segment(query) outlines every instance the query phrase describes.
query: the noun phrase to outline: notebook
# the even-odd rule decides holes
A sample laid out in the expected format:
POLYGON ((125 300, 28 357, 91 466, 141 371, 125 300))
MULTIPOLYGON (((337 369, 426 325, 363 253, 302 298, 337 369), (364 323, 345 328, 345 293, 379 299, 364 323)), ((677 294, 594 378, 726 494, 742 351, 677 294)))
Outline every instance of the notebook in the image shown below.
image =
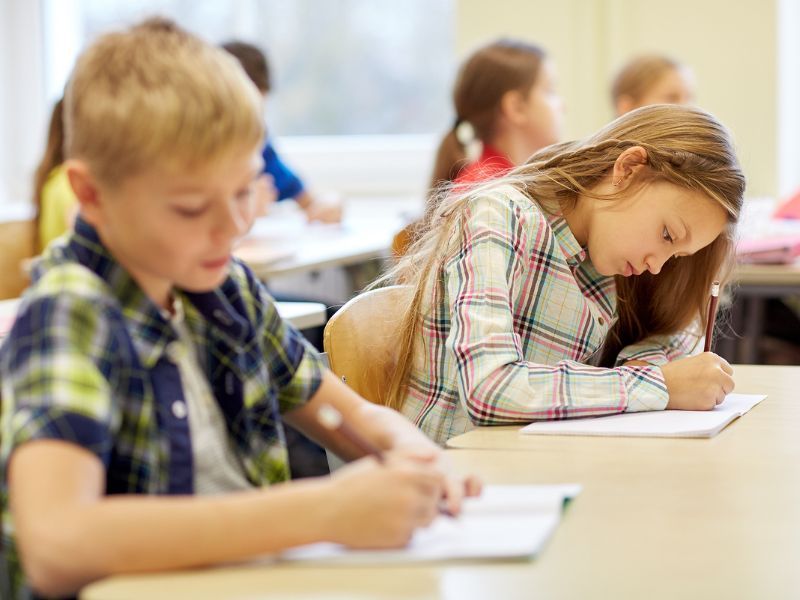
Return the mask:
POLYGON ((601 417, 535 422, 520 429, 522 434, 571 435, 598 436, 712 438, 736 418, 746 413, 767 396, 761 395, 728 394, 722 404, 709 411, 689 411, 671 410, 629 413, 625 413, 601 417))
POLYGON ((298 547, 284 552, 276 559, 281 561, 341 564, 368 564, 421 562, 462 559, 531 558, 539 553, 558 525, 565 503, 579 494, 581 487, 576 484, 558 485, 533 485, 485 486, 481 497, 464 499, 463 513, 457 517, 439 515, 428 528, 417 530, 408 546, 402 549, 372 550, 351 550, 337 544, 319 543, 298 547))

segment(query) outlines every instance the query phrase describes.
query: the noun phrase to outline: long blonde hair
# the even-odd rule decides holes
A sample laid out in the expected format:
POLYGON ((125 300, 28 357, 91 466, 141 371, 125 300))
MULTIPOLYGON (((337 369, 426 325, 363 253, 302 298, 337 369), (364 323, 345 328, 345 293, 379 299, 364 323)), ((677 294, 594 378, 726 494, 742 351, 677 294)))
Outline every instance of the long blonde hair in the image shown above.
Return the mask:
POLYGON ((712 115, 694 107, 671 105, 652 105, 627 113, 586 139, 554 145, 540 151, 506 177, 479 185, 465 192, 462 188, 441 190, 442 200, 407 253, 379 282, 410 284, 414 289, 413 298, 406 311, 399 334, 399 358, 384 403, 399 410, 403 404, 417 341, 424 293, 439 281, 441 265, 452 239, 459 237, 460 221, 467 199, 500 185, 513 185, 549 214, 573 210, 580 196, 610 200, 622 199, 629 191, 599 197, 593 190, 610 172, 618 156, 629 147, 640 146, 647 151, 647 164, 633 184, 634 189, 653 181, 662 181, 702 193, 724 208, 729 224, 712 243, 693 255, 667 261, 657 276, 647 272, 637 277, 615 277, 617 293, 617 316, 601 351, 600 366, 612 367, 621 348, 653 335, 677 333, 699 319, 705 328, 704 310, 712 280, 727 278, 732 264, 735 228, 742 205, 745 181, 728 132, 712 115))

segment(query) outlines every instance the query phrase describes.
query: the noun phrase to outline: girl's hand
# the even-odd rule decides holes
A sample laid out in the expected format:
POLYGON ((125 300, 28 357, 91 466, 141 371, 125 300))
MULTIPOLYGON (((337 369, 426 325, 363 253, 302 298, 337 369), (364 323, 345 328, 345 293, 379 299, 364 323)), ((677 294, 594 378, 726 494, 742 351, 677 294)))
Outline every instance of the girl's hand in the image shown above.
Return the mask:
POLYGON ((711 352, 706 352, 699 355, 674 361, 661 367, 670 397, 666 409, 691 410, 710 410, 723 401, 726 395, 734 389, 735 385, 732 377, 733 371, 731 366, 726 360, 711 352))

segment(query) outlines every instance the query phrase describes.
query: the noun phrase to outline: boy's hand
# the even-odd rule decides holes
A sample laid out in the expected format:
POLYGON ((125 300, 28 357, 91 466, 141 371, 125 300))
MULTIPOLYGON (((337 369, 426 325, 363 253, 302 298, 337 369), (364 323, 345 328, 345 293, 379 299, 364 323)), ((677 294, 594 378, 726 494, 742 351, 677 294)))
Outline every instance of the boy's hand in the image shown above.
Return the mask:
POLYGON ((456 473, 446 455, 438 448, 404 448, 393 451, 392 454, 425 464, 431 464, 444 478, 440 507, 453 516, 457 516, 461 512, 463 498, 481 495, 482 483, 475 475, 465 477, 456 473))
POLYGON ((667 409, 692 410, 710 410, 723 401, 726 395, 734 389, 733 370, 728 362, 714 353, 706 352, 699 355, 674 361, 661 367, 669 395, 667 409))
POLYGON ((330 540, 353 548, 380 548, 401 547, 408 544, 415 529, 426 526, 438 515, 438 501, 442 496, 446 481, 431 461, 414 460, 395 455, 387 455, 385 463, 379 463, 372 457, 361 459, 343 467, 335 472, 329 480, 330 490, 329 496, 320 510, 328 511, 326 531, 330 532, 330 540))

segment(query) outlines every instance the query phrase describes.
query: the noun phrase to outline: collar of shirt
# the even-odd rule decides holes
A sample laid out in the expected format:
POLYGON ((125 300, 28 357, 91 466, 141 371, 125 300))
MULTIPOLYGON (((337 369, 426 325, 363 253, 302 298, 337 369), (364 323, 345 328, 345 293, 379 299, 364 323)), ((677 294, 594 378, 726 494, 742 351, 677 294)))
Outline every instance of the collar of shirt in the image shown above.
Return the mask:
MULTIPOLYGON (((152 368, 160 359, 169 343, 177 338, 168 315, 147 296, 132 277, 116 260, 103 244, 94 228, 78 216, 73 234, 68 237, 64 245, 56 244, 49 249, 34 269, 32 278, 36 279, 56 264, 72 258, 104 280, 110 292, 118 301, 125 319, 130 323, 129 331, 139 359, 146 368, 152 368)), ((192 293, 176 290, 193 304, 212 328, 234 348, 254 335, 251 326, 237 314, 225 294, 225 286, 236 286, 229 279, 220 288, 206 293, 192 293)))
POLYGON ((566 259, 569 266, 574 269, 586 259, 588 255, 587 250, 580 245, 569 227, 565 218, 560 213, 556 215, 546 215, 556 239, 566 259))

